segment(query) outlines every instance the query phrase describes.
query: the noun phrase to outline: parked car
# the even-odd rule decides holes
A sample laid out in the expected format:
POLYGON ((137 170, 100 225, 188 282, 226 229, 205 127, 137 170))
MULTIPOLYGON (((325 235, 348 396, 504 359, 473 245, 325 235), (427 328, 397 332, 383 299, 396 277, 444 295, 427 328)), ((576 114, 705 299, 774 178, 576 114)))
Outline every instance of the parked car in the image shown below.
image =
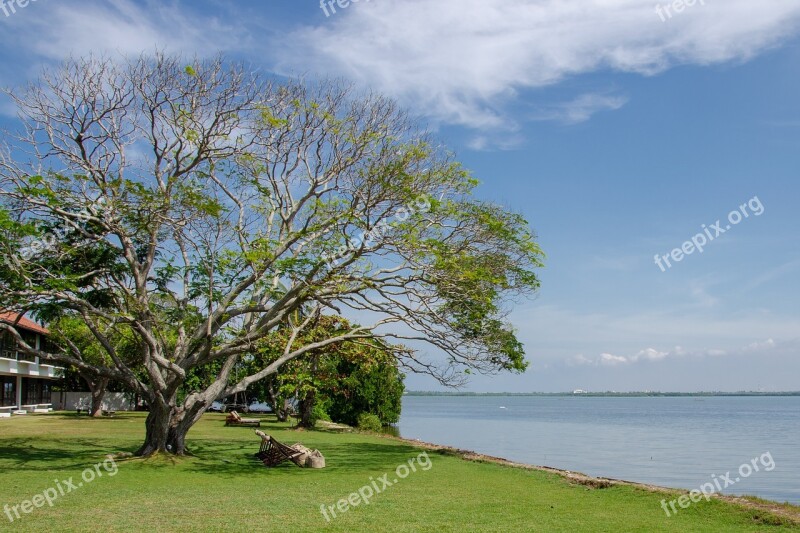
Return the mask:
POLYGON ((259 402, 253 401, 249 406, 249 412, 265 413, 269 413, 273 411, 269 405, 269 404, 263 402, 259 402))

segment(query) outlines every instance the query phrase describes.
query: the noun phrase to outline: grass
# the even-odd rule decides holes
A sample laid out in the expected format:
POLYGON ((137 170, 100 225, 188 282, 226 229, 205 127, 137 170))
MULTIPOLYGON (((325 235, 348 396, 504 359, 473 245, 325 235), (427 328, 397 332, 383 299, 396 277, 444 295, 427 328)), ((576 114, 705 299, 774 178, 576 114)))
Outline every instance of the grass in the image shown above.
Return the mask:
MULTIPOLYGON (((266 417, 261 429, 288 444, 299 442, 322 451, 329 466, 323 470, 300 469, 291 464, 267 470, 251 457, 259 445, 251 429, 223 427, 223 415, 209 414, 190 432, 189 443, 195 457, 120 460, 114 477, 102 469, 103 476, 56 500, 52 507, 37 508, 12 523, 0 512, 0 531, 364 531, 639 531, 643 532, 730 531, 800 531, 789 520, 759 509, 749 509, 718 500, 702 501, 667 519, 659 502, 675 497, 624 485, 598 489, 575 484, 553 473, 465 460, 451 453, 428 452, 432 466, 426 471, 419 469, 372 498, 370 504, 355 507, 327 522, 319 510, 322 504, 331 505, 385 474, 395 479, 395 468, 424 451, 403 441, 358 433, 300 432, 266 417)), ((105 454, 136 450, 143 435, 143 416, 138 413, 122 414, 113 419, 93 419, 58 413, 0 420, 0 505, 14 506, 72 477, 76 485, 84 469, 105 460, 105 454)))

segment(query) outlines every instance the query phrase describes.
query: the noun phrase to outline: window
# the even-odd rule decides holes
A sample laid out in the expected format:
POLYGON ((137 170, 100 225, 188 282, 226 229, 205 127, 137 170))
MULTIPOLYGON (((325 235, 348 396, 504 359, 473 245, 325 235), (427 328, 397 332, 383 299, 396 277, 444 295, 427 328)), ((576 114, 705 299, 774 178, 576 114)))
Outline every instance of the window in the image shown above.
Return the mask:
MULTIPOLYGON (((26 354, 18 351, 14 338, 8 332, 0 333, 0 357, 25 361, 35 362, 36 358, 34 355, 26 354)), ((35 333, 24 330, 20 330, 20 333, 24 341, 33 348, 37 348, 37 334, 35 333)))
MULTIPOLYGON (((24 342, 30 346, 35 349, 37 348, 37 334, 24 330, 19 331, 24 342)), ((17 355, 17 359, 21 361, 26 361, 35 362, 35 356, 33 355, 18 351, 17 355)))
POLYGON ((33 348, 37 348, 37 334, 26 330, 19 330, 23 341, 33 348))
POLYGON ((23 378, 22 391, 23 405, 34 405, 38 404, 51 403, 52 391, 52 385, 50 381, 46 380, 23 378))
POLYGON ((41 390, 40 399, 39 403, 51 403, 52 391, 52 383, 49 381, 41 380, 41 390))
POLYGON ((39 403, 37 400, 37 385, 36 380, 32 379, 27 379, 23 378, 22 383, 22 401, 23 405, 30 405, 39 403))
POLYGON ((4 407, 16 405, 16 378, 14 377, 0 376, 0 406, 4 407))
POLYGON ((4 331, 0 333, 0 357, 11 359, 16 359, 16 355, 15 344, 11 335, 4 331))

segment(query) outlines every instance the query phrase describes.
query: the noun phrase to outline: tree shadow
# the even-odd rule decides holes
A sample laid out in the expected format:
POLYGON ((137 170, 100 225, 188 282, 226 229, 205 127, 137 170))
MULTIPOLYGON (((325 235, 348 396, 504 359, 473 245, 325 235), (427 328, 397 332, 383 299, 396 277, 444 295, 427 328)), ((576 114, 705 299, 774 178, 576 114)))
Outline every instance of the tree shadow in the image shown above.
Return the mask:
POLYGON ((95 440, 83 439, 69 439, 69 449, 59 445, 58 441, 52 441, 53 447, 41 446, 42 440, 30 438, 7 438, 0 440, 0 456, 5 466, 4 470, 14 469, 24 471, 50 471, 57 469, 83 468, 102 462, 110 451, 104 451, 101 444, 95 440))

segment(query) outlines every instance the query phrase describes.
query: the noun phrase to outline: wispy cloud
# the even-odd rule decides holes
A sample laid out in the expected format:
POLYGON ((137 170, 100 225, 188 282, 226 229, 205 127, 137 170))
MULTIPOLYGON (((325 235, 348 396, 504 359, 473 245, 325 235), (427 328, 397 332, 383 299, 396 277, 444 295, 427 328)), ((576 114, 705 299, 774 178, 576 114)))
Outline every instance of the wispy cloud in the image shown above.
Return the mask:
POLYGON ((576 124, 587 121, 595 114, 602 111, 617 110, 626 104, 629 98, 622 96, 614 96, 599 94, 584 94, 568 102, 561 103, 545 107, 534 113, 532 117, 535 120, 549 120, 561 122, 569 125, 576 124))
POLYGON ((710 283, 704 282, 697 280, 693 280, 690 284, 690 288, 691 298, 697 307, 706 308, 710 308, 716 306, 719 302, 718 298, 709 293, 710 283))
POLYGON ((756 276, 749 282, 745 285, 744 290, 747 291, 755 289, 774 280, 800 269, 800 259, 796 259, 785 263, 771 269, 767 270, 756 276))
POLYGON ((642 361, 696 354, 714 356, 736 354, 753 355, 742 350, 756 339, 773 339, 780 352, 788 355, 800 353, 800 342, 790 341, 796 338, 800 317, 757 308, 731 309, 724 305, 717 305, 713 314, 701 306, 675 307, 666 305, 627 314, 613 310, 593 313, 576 311, 557 306, 545 305, 516 310, 513 316, 514 322, 527 349, 539 360, 568 362, 573 365, 596 361, 601 353, 642 361), (668 352, 666 357, 659 356, 663 352, 668 352))
POLYGON ((615 355, 607 353, 602 353, 599 358, 597 362, 602 365, 609 366, 614 366, 628 362, 625 357, 615 355))
POLYGON ((650 347, 639 351, 631 355, 617 355, 609 353, 602 353, 595 358, 586 357, 582 353, 566 360, 567 366, 614 366, 627 365, 646 362, 657 362, 669 359, 691 357, 713 357, 743 355, 764 355, 765 352, 779 348, 796 349, 798 343, 791 341, 780 344, 770 338, 764 341, 754 342, 734 350, 727 350, 715 348, 695 351, 688 351, 679 346, 666 351, 660 350, 650 347))
POLYGON ((515 135, 500 134, 502 135, 476 135, 467 142, 467 146, 473 150, 481 151, 512 150, 518 148, 524 140, 521 136, 515 135))
MULTIPOLYGON (((245 48, 248 38, 245 32, 237 31, 237 26, 231 21, 224 21, 216 17, 199 15, 191 6, 172 1, 145 1, 117 0, 113 2, 86 1, 78 2, 41 2, 30 5, 26 11, 8 20, 0 39, 5 49, 15 48, 20 58, 27 57, 27 64, 37 72, 42 62, 57 61, 72 55, 82 55, 93 53, 136 55, 161 49, 169 52, 203 56, 245 48), (43 36, 34 39, 30 36, 43 36)), ((17 79, 2 79, 6 83, 19 83, 17 79)), ((8 78, 12 75, 3 69, 3 77, 8 78)))
MULTIPOLYGON (((551 86, 567 78, 604 69, 652 75, 676 65, 694 64, 703 65, 748 59, 791 36, 798 28, 800 5, 794 0, 728 0, 711 4, 664 24, 655 13, 653 4, 636 0, 547 0, 533 3, 528 0, 405 0, 401 2, 364 2, 333 20, 302 28, 270 46, 279 50, 278 69, 287 72, 307 70, 346 75, 399 99, 424 115, 446 122, 478 128, 506 129, 517 121, 508 110, 523 90, 551 86)), ((599 110, 619 108, 624 102, 620 97, 586 95, 563 107, 559 118, 577 123, 599 110)))

